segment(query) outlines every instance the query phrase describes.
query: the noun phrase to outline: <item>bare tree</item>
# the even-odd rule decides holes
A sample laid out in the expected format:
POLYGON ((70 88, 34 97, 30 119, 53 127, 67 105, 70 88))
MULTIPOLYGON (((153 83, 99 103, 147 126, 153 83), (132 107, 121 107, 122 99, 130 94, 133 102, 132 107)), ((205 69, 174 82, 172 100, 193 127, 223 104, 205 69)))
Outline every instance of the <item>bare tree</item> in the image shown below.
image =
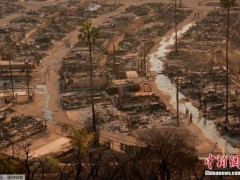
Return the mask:
POLYGON ((143 164, 147 164, 147 168, 146 172, 148 172, 148 176, 154 177, 158 176, 162 179, 168 179, 166 180, 175 179, 181 179, 182 176, 188 176, 187 172, 191 172, 193 175, 193 171, 192 167, 195 167, 199 161, 196 155, 196 151, 194 147, 186 143, 183 137, 185 137, 188 132, 185 134, 177 133, 177 129, 172 129, 175 131, 172 133, 167 132, 162 133, 155 131, 148 132, 141 135, 140 138, 148 145, 147 150, 147 159, 144 159, 144 161, 151 161, 143 164), (191 165, 186 164, 192 164, 191 165))
POLYGON ((71 178, 74 173, 74 169, 70 166, 68 164, 64 164, 60 169, 59 167, 59 179, 62 180, 66 180, 71 178))
POLYGON ((27 142, 27 143, 20 144, 16 144, 11 146, 12 150, 12 154, 6 155, 2 153, 0 155, 0 171, 1 173, 12 174, 25 174, 25 178, 31 180, 38 178, 41 179, 47 179, 45 174, 53 173, 57 178, 57 171, 60 167, 60 165, 59 161, 52 157, 47 157, 43 156, 41 157, 37 157, 33 156, 33 153, 30 153, 31 142, 27 142))
POLYGON ((144 132, 139 134, 139 139, 143 141, 147 146, 141 148, 136 146, 133 154, 111 152, 104 147, 100 148, 96 148, 92 146, 94 136, 85 129, 77 129, 70 126, 63 126, 63 131, 69 133, 69 137, 73 146, 73 153, 71 154, 71 158, 60 164, 58 161, 54 162, 49 158, 43 157, 34 158, 30 153, 30 143, 28 143, 23 146, 23 154, 21 154, 17 148, 13 147, 11 155, 2 157, 0 154, 0 168, 1 172, 7 172, 11 173, 18 172, 26 172, 26 179, 31 179, 38 178, 43 179, 58 178, 62 180, 73 179, 96 179, 113 180, 126 179, 133 180, 138 179, 142 180, 149 179, 160 179, 164 180, 177 179, 191 179, 193 176, 195 180, 204 178, 204 174, 202 172, 206 169, 197 158, 195 149, 192 145, 191 138, 187 131, 177 128, 161 130, 161 132, 154 130, 144 132), (19 169, 18 171, 10 166, 14 166, 13 165, 19 169), (2 159, 7 159, 3 163, 2 159), (57 163, 57 167, 53 165, 57 163))
POLYGON ((18 147, 18 150, 16 151, 15 147, 12 146, 12 155, 9 155, 7 159, 8 163, 10 161, 16 162, 21 166, 23 167, 25 172, 26 178, 26 180, 33 179, 35 173, 40 167, 38 166, 34 169, 31 168, 38 162, 37 159, 32 156, 32 154, 30 154, 30 148, 31 144, 32 143, 28 142, 18 147), (23 153, 22 155, 20 154, 23 153))

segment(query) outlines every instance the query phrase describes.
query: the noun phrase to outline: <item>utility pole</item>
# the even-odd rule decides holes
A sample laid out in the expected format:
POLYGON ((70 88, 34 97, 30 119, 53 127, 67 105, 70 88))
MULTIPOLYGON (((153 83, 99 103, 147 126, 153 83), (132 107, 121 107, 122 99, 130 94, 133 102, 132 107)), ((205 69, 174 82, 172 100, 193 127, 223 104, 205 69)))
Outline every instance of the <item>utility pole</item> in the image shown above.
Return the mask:
POLYGON ((5 37, 6 46, 9 45, 10 45, 11 41, 11 37, 10 30, 5 37))
POLYGON ((238 73, 237 76, 238 74, 237 79, 240 80, 240 78, 238 77, 240 77, 239 64, 238 65, 237 70, 238 73))
POLYGON ((10 61, 11 57, 9 56, 8 55, 9 65, 10 72, 11 80, 12 92, 13 100, 15 96, 14 97, 14 92, 13 79, 12 68, 11 63, 11 59, 10 61))
POLYGON ((115 45, 113 41, 113 62, 114 60, 113 65, 113 71, 116 79, 116 58, 115 49, 115 45))
POLYGON ((177 8, 177 0, 175 0, 175 53, 179 52, 178 51, 177 38, 177 12, 176 14, 177 8))
POLYGON ((181 9, 182 3, 182 1, 180 0, 179 6, 181 9))
POLYGON ((229 99, 229 58, 228 54, 229 46, 229 36, 230 20, 230 3, 229 1, 231 0, 228 0, 227 3, 227 30, 226 45, 226 120, 227 124, 229 122, 228 119, 229 99))
POLYGON ((131 60, 133 62, 131 63, 132 65, 131 69, 133 72, 134 68, 134 61, 133 56, 131 60))
POLYGON ((39 64, 37 61, 37 56, 36 47, 34 47, 34 54, 35 64, 36 62, 38 66, 39 64))
POLYGON ((26 64, 27 66, 26 70, 27 76, 27 86, 28 98, 30 98, 29 85, 29 70, 28 63, 26 64))
POLYGON ((179 78, 177 74, 177 80, 176 93, 176 97, 177 111, 177 126, 179 126, 179 81, 178 83, 179 78))
POLYGON ((143 54, 144 68, 144 72, 145 78, 147 75, 147 69, 146 65, 147 67, 146 62, 146 45, 144 41, 144 49, 143 54))
POLYGON ((139 73, 139 59, 137 59, 137 70, 139 73))

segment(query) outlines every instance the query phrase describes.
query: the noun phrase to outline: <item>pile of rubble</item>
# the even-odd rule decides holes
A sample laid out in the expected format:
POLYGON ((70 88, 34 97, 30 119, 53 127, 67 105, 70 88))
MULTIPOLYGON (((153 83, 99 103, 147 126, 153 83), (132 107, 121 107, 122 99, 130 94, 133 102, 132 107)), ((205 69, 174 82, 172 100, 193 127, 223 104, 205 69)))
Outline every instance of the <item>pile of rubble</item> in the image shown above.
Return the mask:
MULTIPOLYGON (((73 94, 69 95, 63 95, 60 100, 60 103, 62 107, 64 110, 73 109, 83 108, 89 106, 91 103, 91 95, 90 93, 82 92, 82 94, 78 93, 73 94)), ((93 96, 94 102, 96 103, 100 102, 104 100, 104 96, 101 92, 97 93, 95 92, 93 96)))
MULTIPOLYGON (((146 110, 139 109, 125 110, 123 111, 116 108, 113 103, 109 102, 101 102, 99 103, 95 103, 95 110, 96 120, 97 126, 99 130, 104 130, 121 132, 131 132, 131 130, 138 128, 147 128, 158 127, 166 125, 175 125, 175 118, 173 114, 164 108, 160 108, 144 109, 146 110)), ((78 114, 81 121, 87 124, 92 125, 92 120, 91 109, 88 105, 88 107, 82 108, 81 109, 78 114)))
MULTIPOLYGON (((31 10, 12 20, 0 29, 0 48, 2 51, 0 58, 0 73, 2 81, 0 85, 1 92, 10 94, 11 89, 18 89, 24 91, 28 88, 32 92, 32 81, 34 78, 34 69, 40 65, 41 59, 48 55, 48 51, 52 48, 55 42, 62 40, 70 31, 74 30, 77 26, 87 19, 91 17, 91 14, 86 9, 87 3, 79 3, 74 5, 74 2, 68 2, 66 5, 65 3, 56 5, 46 6, 36 10, 31 10)), ((70 74, 65 74, 64 76, 67 81, 64 86, 70 86, 70 89, 76 89, 78 85, 87 80, 88 74, 84 76, 80 75, 79 81, 75 85, 74 77, 70 74)), ((103 6, 96 12, 92 12, 92 14, 98 15, 114 9, 116 8, 113 6, 103 6)), ((100 75, 96 73, 96 81, 102 80, 100 75)), ((72 48, 68 41, 66 40, 65 44, 67 48, 72 48)), ((106 78, 102 79, 106 82, 106 78)))
MULTIPOLYGON (((216 60, 216 53, 218 53, 218 47, 222 45, 223 40, 225 39, 226 19, 226 11, 219 9, 219 10, 208 13, 208 17, 201 21, 197 21, 192 28, 189 29, 179 41, 179 52, 177 55, 173 50, 168 54, 167 59, 165 72, 171 80, 175 80, 177 75, 179 78, 179 86, 182 93, 187 97, 193 100, 202 112, 203 116, 207 119, 215 120, 218 119, 217 123, 221 133, 224 134, 226 133, 231 136, 240 136, 240 122, 237 120, 240 119, 240 115, 236 107, 239 107, 240 103, 239 88, 239 80, 238 75, 234 74, 234 70, 230 70, 229 79, 229 121, 227 126, 224 121, 225 112, 226 86, 226 70, 225 66, 221 66, 216 60)), ((234 22, 238 19, 239 11, 235 10, 231 14, 230 24, 233 29, 240 21, 234 22)))
POLYGON ((124 96, 116 97, 115 102, 116 107, 120 109, 121 110, 125 110, 142 109, 142 110, 149 109, 166 109, 166 105, 162 103, 159 97, 155 95, 135 96, 128 95, 124 96))
MULTIPOLYGON (((100 33, 100 39, 96 40, 97 44, 93 46, 93 73, 94 97, 97 121, 99 129, 104 129, 122 131, 129 131, 134 128, 145 128, 173 123, 175 120, 171 112, 166 109, 166 105, 151 91, 149 83, 152 79, 148 71, 146 56, 154 44, 154 39, 161 36, 174 26, 174 21, 174 10, 173 5, 167 5, 160 3, 155 4, 146 4, 138 6, 132 6, 125 11, 122 15, 110 17, 112 18, 99 27, 100 33), (149 118, 141 118, 139 117, 148 117, 149 118)), ((89 54, 87 44, 79 42, 71 47, 72 54, 64 59, 60 72, 61 76, 61 89, 63 94, 60 103, 64 110, 68 110, 80 108, 79 114, 87 114, 88 118, 81 117, 81 122, 88 122, 91 117, 90 105, 91 101, 89 93, 90 85, 90 69, 89 54)), ((178 11, 178 22, 183 21, 192 11, 182 9, 178 11)))
POLYGON ((1 0, 0 5, 0 18, 3 18, 11 14, 19 12, 22 8, 23 10, 23 6, 19 4, 14 3, 18 0, 1 0))
MULTIPOLYGON (((132 6, 127 9, 123 16, 112 19, 112 22, 108 22, 108 30, 104 25, 104 31, 111 32, 112 27, 117 23, 117 27, 120 27, 120 34, 123 30, 121 28, 127 29, 126 25, 130 24, 130 30, 123 34, 123 38, 118 45, 118 49, 114 52, 115 56, 115 65, 113 59, 113 54, 108 55, 108 62, 110 73, 115 76, 115 78, 121 79, 122 75, 126 71, 137 71, 140 76, 146 76, 147 66, 146 58, 144 58, 154 44, 154 39, 163 35, 174 26, 174 8, 172 5, 168 5, 160 3, 151 3, 149 4, 145 4, 138 6, 132 6), (121 19, 123 19, 124 23, 121 23, 121 19), (147 14, 146 16, 141 15, 143 14, 147 14)), ((177 22, 179 23, 185 19, 192 11, 185 9, 179 9, 177 12, 177 22)))
MULTIPOLYGON (((85 90, 89 90, 90 86, 90 67, 89 54, 85 47, 81 48, 76 45, 73 48, 72 55, 64 58, 63 61, 62 68, 61 66, 60 74, 62 78, 61 84, 61 88, 62 92, 85 89, 85 90)), ((96 48, 93 53, 93 70, 94 68, 93 75, 93 82, 95 90, 99 89, 103 89, 106 87, 107 81, 106 73, 104 71, 100 71, 98 59, 99 57, 99 52, 100 50, 96 48)))
POLYGON ((19 141, 24 140, 29 137, 33 135, 43 131, 46 129, 46 125, 44 121, 44 120, 38 118, 26 116, 19 116, 17 117, 12 117, 10 121, 8 122, 0 122, 1 126, 0 127, 0 148, 3 148, 8 146, 19 141))

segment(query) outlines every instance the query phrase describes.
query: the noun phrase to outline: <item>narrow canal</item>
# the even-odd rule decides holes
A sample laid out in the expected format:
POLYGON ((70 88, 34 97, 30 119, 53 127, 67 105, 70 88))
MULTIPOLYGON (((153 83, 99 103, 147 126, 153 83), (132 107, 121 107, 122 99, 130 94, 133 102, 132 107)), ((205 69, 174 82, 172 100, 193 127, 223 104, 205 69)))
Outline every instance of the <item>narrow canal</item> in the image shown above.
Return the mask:
POLYGON ((47 120, 52 120, 52 113, 49 109, 49 105, 48 105, 50 97, 48 90, 46 85, 42 84, 41 85, 37 85, 36 88, 38 89, 42 89, 44 90, 43 93, 36 91, 34 92, 40 94, 44 94, 45 96, 45 105, 44 114, 44 118, 47 120))

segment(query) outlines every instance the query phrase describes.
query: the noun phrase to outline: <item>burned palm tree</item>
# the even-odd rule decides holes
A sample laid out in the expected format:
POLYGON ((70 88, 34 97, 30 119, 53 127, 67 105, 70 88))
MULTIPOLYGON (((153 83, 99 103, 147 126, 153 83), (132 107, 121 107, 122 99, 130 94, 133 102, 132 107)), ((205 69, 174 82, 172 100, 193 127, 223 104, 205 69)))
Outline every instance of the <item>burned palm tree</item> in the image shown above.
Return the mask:
POLYGON ((93 131, 96 132, 96 125, 95 110, 94 106, 93 89, 93 68, 92 51, 92 44, 94 44, 96 39, 99 37, 99 32, 98 28, 91 26, 93 25, 89 22, 84 22, 81 27, 79 31, 80 31, 80 35, 79 33, 78 38, 80 40, 86 41, 88 45, 89 54, 90 66, 90 79, 91 95, 92 113, 92 121, 93 131))
POLYGON ((229 105, 228 107, 229 101, 229 38, 230 22, 230 7, 235 5, 236 4, 236 0, 220 0, 220 2, 227 10, 227 23, 226 40, 226 118, 226 122, 228 122, 228 113, 229 105))

